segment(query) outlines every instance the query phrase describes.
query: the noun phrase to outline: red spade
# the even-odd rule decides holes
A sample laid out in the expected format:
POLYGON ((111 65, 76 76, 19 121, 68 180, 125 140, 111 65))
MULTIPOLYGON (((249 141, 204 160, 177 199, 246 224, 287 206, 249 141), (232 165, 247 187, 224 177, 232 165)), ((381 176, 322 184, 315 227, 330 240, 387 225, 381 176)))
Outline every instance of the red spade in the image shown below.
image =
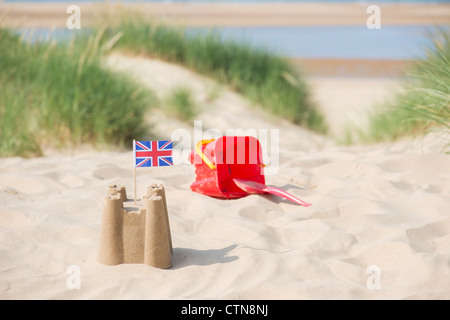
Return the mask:
POLYGON ((196 166, 196 181, 191 184, 191 190, 211 197, 231 199, 244 197, 253 194, 265 194, 269 193, 279 196, 306 207, 311 205, 278 188, 265 185, 264 170, 264 165, 262 161, 262 152, 260 144, 256 138, 249 136, 225 136, 215 140, 203 140, 198 142, 195 149, 190 153, 190 161, 196 166))

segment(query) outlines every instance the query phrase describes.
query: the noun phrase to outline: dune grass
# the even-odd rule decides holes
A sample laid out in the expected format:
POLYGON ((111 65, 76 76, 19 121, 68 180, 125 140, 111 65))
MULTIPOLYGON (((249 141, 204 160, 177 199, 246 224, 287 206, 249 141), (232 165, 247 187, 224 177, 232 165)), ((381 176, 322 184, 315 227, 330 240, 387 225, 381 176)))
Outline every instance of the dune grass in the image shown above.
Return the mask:
MULTIPOLYGON (((150 56, 181 64, 227 85, 273 113, 318 132, 326 132, 326 127, 323 118, 310 101, 307 84, 288 60, 277 57, 267 51, 239 42, 223 40, 219 34, 189 34, 184 29, 148 22, 135 15, 121 14, 120 19, 67 40, 28 41, 11 30, 0 27, 0 156, 27 156, 40 155, 45 148, 57 148, 87 143, 97 145, 124 145, 148 132, 143 119, 147 110, 158 103, 154 94, 125 75, 116 73, 102 66, 102 59, 112 48, 150 56)), ((170 107, 177 116, 185 120, 195 117, 196 109, 188 92, 174 92, 169 102, 170 107)))
POLYGON ((162 24, 154 24, 140 17, 123 14, 113 19, 115 23, 109 25, 108 31, 111 35, 119 33, 123 35, 117 42, 116 48, 138 54, 142 54, 181 64, 195 71, 213 78, 228 85, 236 91, 275 114, 313 130, 320 132, 326 132, 324 119, 311 102, 306 82, 296 69, 287 59, 278 57, 265 50, 240 42, 222 39, 220 34, 212 32, 192 34, 183 29, 162 24))
POLYGON ((189 88, 183 87, 178 87, 172 90, 172 91, 166 99, 165 108, 167 114, 171 115, 179 119, 184 121, 188 121, 193 120, 198 113, 198 107, 195 102, 193 98, 192 93, 189 88))
POLYGON ((61 147, 86 143, 98 145, 105 144, 122 145, 143 135, 146 130, 143 120, 144 113, 155 101, 154 95, 122 74, 117 74, 101 66, 101 57, 106 45, 110 45, 101 30, 94 34, 78 36, 60 44, 53 41, 39 41, 31 43, 23 40, 20 36, 8 29, 0 27, 0 156, 29 156, 41 154, 44 147, 61 147))
POLYGON ((369 130, 365 136, 365 140, 371 142, 393 140, 406 136, 417 135, 422 135, 430 130, 443 130, 450 133, 450 39, 449 28, 443 28, 430 33, 433 42, 426 50, 426 58, 418 61, 408 75, 403 92, 396 97, 393 102, 383 107, 380 112, 372 116, 369 130))

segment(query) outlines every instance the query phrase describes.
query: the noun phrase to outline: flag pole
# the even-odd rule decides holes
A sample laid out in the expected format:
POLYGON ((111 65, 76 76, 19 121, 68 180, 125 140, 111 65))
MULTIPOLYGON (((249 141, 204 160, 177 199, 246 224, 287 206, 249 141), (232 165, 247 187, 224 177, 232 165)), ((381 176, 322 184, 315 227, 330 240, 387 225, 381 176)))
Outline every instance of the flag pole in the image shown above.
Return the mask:
POLYGON ((135 139, 133 139, 133 155, 134 163, 133 161, 134 175, 134 205, 136 205, 137 191, 136 174, 136 148, 135 139))

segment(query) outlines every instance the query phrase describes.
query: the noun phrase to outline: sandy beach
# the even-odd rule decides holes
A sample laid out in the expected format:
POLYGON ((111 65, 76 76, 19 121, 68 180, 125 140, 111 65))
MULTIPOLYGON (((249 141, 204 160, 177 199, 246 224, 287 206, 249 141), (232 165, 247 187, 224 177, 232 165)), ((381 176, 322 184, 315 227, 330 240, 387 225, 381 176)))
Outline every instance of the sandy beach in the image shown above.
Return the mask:
MULTIPOLYGON (((277 186, 314 205, 306 208, 273 196, 253 195, 235 200, 220 200, 192 192, 189 187, 195 179, 194 167, 183 159, 182 147, 188 152, 193 146, 193 139, 177 143, 174 167, 138 169, 137 174, 138 198, 149 184, 160 183, 165 186, 173 245, 172 268, 165 270, 137 264, 124 264, 112 267, 98 263, 97 258, 103 201, 109 185, 124 185, 133 199, 132 150, 95 150, 89 147, 61 152, 49 152, 43 157, 30 159, 12 158, 0 159, 0 299, 450 299, 450 155, 440 152, 449 139, 432 133, 424 137, 377 145, 344 147, 332 140, 268 115, 234 92, 222 87, 214 100, 208 99, 208 93, 214 82, 181 67, 156 60, 112 54, 105 63, 111 68, 128 72, 163 96, 182 83, 187 84, 195 94, 195 99, 204 109, 198 117, 204 129, 279 129, 279 164, 273 174, 265 176, 267 184, 277 186), (79 289, 71 286, 72 270, 79 270, 79 289)), ((328 113, 327 121, 339 132, 343 115, 355 116, 355 106, 360 106, 361 113, 373 101, 390 92, 394 84, 378 82, 377 92, 368 90, 376 82, 348 81, 336 88, 332 80, 311 79, 315 98, 332 110, 330 99, 341 104, 341 117, 328 113), (344 109, 346 99, 353 99, 353 108, 344 109), (349 97, 349 92, 359 92, 349 97)), ((194 124, 177 122, 155 112, 148 121, 163 138, 181 128, 194 135, 194 124)))

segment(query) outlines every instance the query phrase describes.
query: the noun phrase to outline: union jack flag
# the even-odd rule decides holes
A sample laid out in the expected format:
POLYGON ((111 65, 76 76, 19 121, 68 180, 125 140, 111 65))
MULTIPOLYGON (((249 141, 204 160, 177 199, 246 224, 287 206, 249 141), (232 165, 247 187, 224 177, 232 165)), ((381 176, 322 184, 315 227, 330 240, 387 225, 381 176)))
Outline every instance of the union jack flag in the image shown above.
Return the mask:
POLYGON ((135 167, 144 167, 167 166, 173 166, 172 151, 173 148, 171 139, 166 141, 135 141, 134 145, 134 149, 135 167))

